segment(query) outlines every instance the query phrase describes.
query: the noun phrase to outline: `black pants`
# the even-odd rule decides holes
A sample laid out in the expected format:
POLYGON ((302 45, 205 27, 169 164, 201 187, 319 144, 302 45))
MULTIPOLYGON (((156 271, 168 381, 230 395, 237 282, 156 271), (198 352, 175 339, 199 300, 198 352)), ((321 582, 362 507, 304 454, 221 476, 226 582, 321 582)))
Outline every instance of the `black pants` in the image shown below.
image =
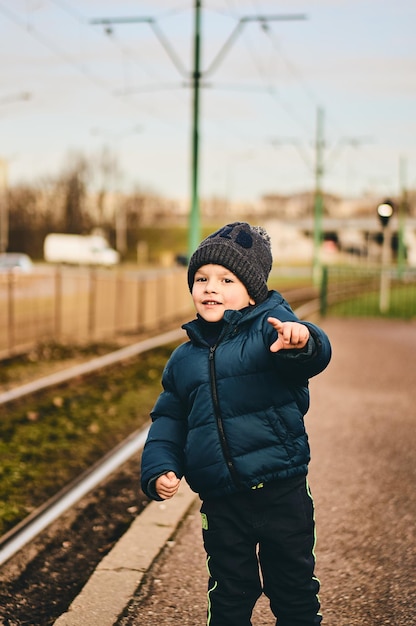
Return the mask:
POLYGON ((268 483, 261 487, 227 497, 203 501, 201 508, 204 545, 207 555, 207 566, 209 574, 207 626, 251 626, 252 609, 263 591, 270 600, 270 606, 279 626, 315 626, 321 624, 320 606, 318 598, 319 582, 314 576, 315 558, 314 554, 315 530, 313 503, 305 476, 268 483))

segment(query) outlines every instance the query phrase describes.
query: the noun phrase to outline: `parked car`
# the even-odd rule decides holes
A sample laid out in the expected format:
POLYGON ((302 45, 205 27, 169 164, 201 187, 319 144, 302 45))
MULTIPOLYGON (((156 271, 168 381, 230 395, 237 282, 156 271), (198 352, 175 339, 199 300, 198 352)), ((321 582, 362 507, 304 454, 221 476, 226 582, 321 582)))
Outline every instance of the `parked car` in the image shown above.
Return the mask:
POLYGON ((0 253, 0 272, 3 273, 11 272, 14 273, 23 273, 25 274, 33 272, 33 263, 31 259, 27 254, 21 253, 0 253))

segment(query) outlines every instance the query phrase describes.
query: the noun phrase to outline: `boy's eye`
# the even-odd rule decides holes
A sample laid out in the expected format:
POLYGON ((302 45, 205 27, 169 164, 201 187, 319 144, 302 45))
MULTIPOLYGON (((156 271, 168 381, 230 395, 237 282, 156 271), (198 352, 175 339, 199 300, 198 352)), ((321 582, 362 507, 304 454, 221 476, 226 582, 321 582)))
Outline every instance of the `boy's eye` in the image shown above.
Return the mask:
MULTIPOLYGON (((199 282, 204 283, 202 282, 206 282, 209 280, 205 277, 201 276, 195 276, 194 281, 195 283, 199 282)), ((234 282, 232 278, 230 278, 224 277, 223 279, 222 277, 222 282, 229 284, 234 282)))

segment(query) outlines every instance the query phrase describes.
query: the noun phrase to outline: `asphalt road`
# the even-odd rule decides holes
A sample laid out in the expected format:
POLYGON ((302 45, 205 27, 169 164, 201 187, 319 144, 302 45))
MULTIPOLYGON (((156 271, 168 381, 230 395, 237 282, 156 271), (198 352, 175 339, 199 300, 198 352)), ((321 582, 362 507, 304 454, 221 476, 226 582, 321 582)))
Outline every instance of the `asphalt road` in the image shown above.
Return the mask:
MULTIPOLYGON (((311 382, 311 409, 306 418, 312 449, 310 482, 315 500, 318 536, 317 553, 317 574, 321 581, 321 600, 325 626, 416 626, 416 550, 415 526, 416 514, 416 404, 414 399, 416 387, 416 323, 381 320, 328 320, 322 323, 333 344, 333 359, 327 370, 311 382)), ((155 563, 118 626, 201 626, 205 625, 206 589, 205 560, 201 542, 199 514, 197 506, 187 518, 175 537, 155 563)), ((269 610, 266 598, 262 597, 255 608, 252 626, 274 626, 275 622, 269 610)))

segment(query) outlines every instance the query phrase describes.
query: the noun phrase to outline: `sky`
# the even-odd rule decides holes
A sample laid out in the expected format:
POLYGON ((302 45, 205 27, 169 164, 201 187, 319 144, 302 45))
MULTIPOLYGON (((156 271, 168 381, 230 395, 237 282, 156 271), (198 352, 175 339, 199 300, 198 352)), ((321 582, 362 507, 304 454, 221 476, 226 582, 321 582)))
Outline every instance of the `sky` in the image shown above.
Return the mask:
MULTIPOLYGON (((201 197, 218 196, 233 201, 256 201, 266 194, 289 194, 314 188, 318 137, 322 138, 323 190, 350 198, 370 193, 385 198, 416 187, 416 3, 412 0, 279 0, 202 0, 200 31, 201 88, 198 120, 199 138, 199 190, 201 197)), ((130 192, 137 189, 185 200, 191 195, 193 106, 192 72, 194 68, 195 0, 0 0, 0 158, 7 163, 9 185, 28 184, 59 176, 78 153, 95 165, 95 184, 130 192), (105 153, 115 165, 107 169, 100 167, 105 153), (112 24, 96 23, 107 18, 112 24)))

